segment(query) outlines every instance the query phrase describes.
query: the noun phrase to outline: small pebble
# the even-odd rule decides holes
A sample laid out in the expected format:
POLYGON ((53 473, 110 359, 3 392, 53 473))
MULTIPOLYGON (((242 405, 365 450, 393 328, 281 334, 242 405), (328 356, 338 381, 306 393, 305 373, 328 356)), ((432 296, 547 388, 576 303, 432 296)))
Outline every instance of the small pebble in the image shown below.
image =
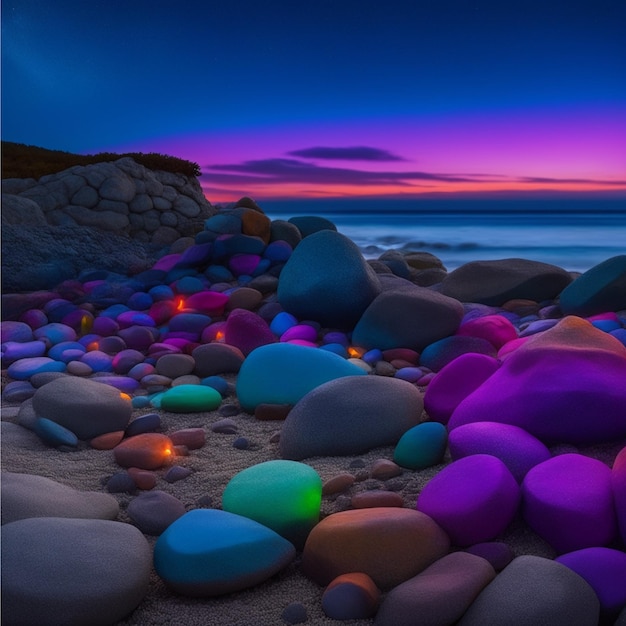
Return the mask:
POLYGON ((193 473, 191 469, 177 465, 175 465, 168 469, 163 478, 169 483, 173 483, 186 478, 193 473))
POLYGON ((322 495, 328 495, 340 493, 350 488, 354 484, 355 480, 354 475, 347 473, 342 473, 324 482, 322 488, 322 495))
POLYGON ((111 493, 127 493, 131 494, 136 493, 137 487, 134 481, 128 473, 125 471, 123 472, 119 472, 111 476, 106 483, 106 489, 111 493))
POLYGON ((233 443, 233 447, 237 449, 243 450, 247 450, 250 446, 250 443, 248 439, 244 437, 238 437, 233 443))
POLYGON ((224 418, 212 424, 211 429, 213 432, 223 434, 234 434, 238 431, 238 426, 234 420, 228 418, 224 418))
POLYGON ((298 624, 306 622, 308 618, 306 607, 301 602, 292 602, 283 609, 281 617, 286 624, 298 624))
POLYGON ((379 459, 373 463, 371 470, 371 477, 380 480, 386 480, 400 475, 403 471, 401 467, 392 461, 385 459, 379 459))

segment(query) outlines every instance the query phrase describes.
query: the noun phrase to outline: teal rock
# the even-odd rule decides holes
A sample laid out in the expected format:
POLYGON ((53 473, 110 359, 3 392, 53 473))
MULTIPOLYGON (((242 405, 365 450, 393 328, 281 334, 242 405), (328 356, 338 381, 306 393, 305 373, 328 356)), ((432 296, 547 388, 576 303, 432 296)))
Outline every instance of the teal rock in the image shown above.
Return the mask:
POLYGON ((328 327, 348 328, 354 325, 371 302, 381 291, 380 281, 373 270, 365 261, 358 247, 350 239, 332 230, 322 230, 304 238, 287 261, 280 274, 277 294, 279 302, 285 310, 300 319, 312 319, 328 327))
POLYGON ((414 470, 421 470, 436 465, 442 461, 445 453, 447 442, 447 428, 439 422, 424 422, 406 431, 399 440, 394 451, 394 462, 403 467, 414 470))
POLYGON ((286 459, 299 460, 315 456, 329 456, 359 454, 376 447, 395 444, 406 431, 419 423, 423 407, 421 395, 415 386, 406 381, 380 376, 352 376, 329 381, 306 394, 290 411, 282 427, 279 445, 281 456, 286 459))
POLYGON ((272 530, 250 519, 225 511, 214 509, 195 509, 185 514, 170 525, 159 538, 154 549, 154 566, 157 573, 174 592, 193 597, 208 597, 234 592, 257 585, 274 575, 290 563, 295 556, 295 549, 292 544, 272 530))
POLYGON ((259 347, 250 353, 241 367, 237 381, 236 390, 239 403, 244 410, 253 413, 258 404, 288 404, 293 405, 308 392, 326 382, 345 376, 366 375, 362 369, 331 352, 288 343, 277 343, 259 347))
POLYGON ((619 311, 626 308, 626 255, 619 255, 611 258, 593 267, 571 283, 560 293, 559 306, 565 315, 587 316, 610 311, 619 311))
POLYGON ((222 397, 220 393, 212 387, 201 385, 192 385, 186 384, 173 387, 165 392, 162 396, 160 402, 160 408, 166 411, 182 413, 193 412, 211 411, 217 409, 220 405, 222 401, 222 397))
POLYGON ((272 460, 252 466, 236 474, 227 485, 222 496, 222 506, 223 510, 252 519, 270 528, 291 542, 297 547, 302 547, 310 531, 319 522, 322 490, 322 481, 317 472, 306 464, 285 460, 272 460))
POLYGON ((307 237, 322 230, 327 230, 336 231, 337 229, 335 224, 331 221, 320 216, 296 216, 289 219, 287 223, 294 224, 300 233, 302 238, 307 237))
POLYGON ((459 301, 423 287, 419 287, 401 280, 401 284, 395 285, 379 294, 363 314, 354 329, 352 337, 354 344, 369 349, 377 348, 381 350, 396 348, 410 348, 419 352, 428 345, 455 333, 461 322, 464 312, 463 306, 459 301))
POLYGON ((51 420, 40 417, 36 419, 34 426, 34 432, 46 443, 51 446, 56 447, 65 446, 75 448, 78 446, 78 438, 73 432, 51 420))

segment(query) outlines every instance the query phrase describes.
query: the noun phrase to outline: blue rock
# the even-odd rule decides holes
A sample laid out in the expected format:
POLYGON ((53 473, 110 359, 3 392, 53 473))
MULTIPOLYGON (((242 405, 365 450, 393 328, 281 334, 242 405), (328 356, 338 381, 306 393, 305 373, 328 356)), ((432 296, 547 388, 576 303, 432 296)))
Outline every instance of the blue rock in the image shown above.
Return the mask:
POLYGON ((136 292, 129 298, 127 302, 127 306, 132 310, 143 311, 150 308, 154 301, 153 297, 149 293, 143 292, 136 292))
POLYGON ((89 365, 94 372, 113 372, 113 358, 108 354, 99 350, 95 350, 84 353, 79 360, 83 363, 89 365))
POLYGON ((290 328, 298 323, 298 319, 289 313, 283 311, 276 314, 272 320, 270 324, 270 329, 273 333, 279 337, 290 328))
POLYGON ((32 397, 37 389, 28 381, 12 381, 6 385, 2 393, 2 400, 11 403, 20 403, 32 397))
POLYGON ((180 313, 171 318, 169 325, 169 332, 177 332, 181 331, 193 333, 201 333, 203 329, 211 323, 211 318, 210 316, 197 313, 180 313))
POLYGON ((77 339, 77 335, 73 328, 64 324, 58 323, 50 323, 33 331, 34 336, 38 339, 45 341, 51 345, 52 345, 67 341, 74 341, 77 339))
POLYGON ((34 428, 35 433, 46 443, 54 447, 66 446, 74 448, 78 446, 78 437, 71 431, 57 423, 45 418, 40 417, 35 421, 34 428))
POLYGON ((182 294, 188 295, 202 291, 205 287, 204 283, 198 278, 191 276, 188 276, 181 278, 174 283, 174 288, 177 293, 182 294))
POLYGON ((228 381, 223 378, 219 376, 213 375, 215 376, 209 376, 201 380, 201 384, 212 387, 220 393, 222 397, 226 397, 230 394, 231 390, 228 381))
MULTIPOLYGON (((24 358, 40 357, 45 355, 46 351, 46 344, 42 341, 31 341, 23 342, 9 341, 2 344, 2 366, 6 367, 17 360, 24 358)), ((55 358, 53 355, 51 358, 55 358)))
POLYGON ((358 247, 346 237, 332 230, 322 230, 303 239, 284 266, 280 274, 277 294, 278 300, 284 309, 300 319, 312 319, 327 327, 346 328, 352 327, 381 290, 380 281, 372 269, 365 261, 358 247))
POLYGON ((240 216, 226 213, 219 213, 204 221, 204 229, 220 235, 225 234, 234 234, 241 233, 242 224, 240 216))
POLYGON ((295 556, 295 549, 292 544, 270 529, 254 521, 238 515, 215 509, 195 509, 185 514, 170 525, 157 540, 154 550, 154 566, 157 573, 172 590, 183 595, 198 597, 214 596, 234 592, 254 586, 266 580, 288 565, 295 556))
POLYGON ((447 438, 447 428, 439 422, 423 422, 405 432, 398 442, 394 451, 393 461, 403 467, 415 470, 421 470, 442 462, 446 450, 447 438))
POLYGON ((288 223, 292 224, 297 227, 300 233, 303 238, 307 237, 322 230, 326 230, 337 231, 336 225, 329 220, 320 216, 296 216, 289 219, 288 223))
MULTIPOLYGON (((149 413, 139 416, 131 421, 126 428, 125 432, 125 436, 128 437, 144 433, 153 432, 161 432, 161 419, 159 414, 153 413, 149 413)), ((144 397, 148 403, 148 398, 144 396, 144 397)))
POLYGON ((559 305, 565 315, 587 316, 610 311, 618 311, 626 308, 626 255, 619 255, 611 258, 591 268, 563 289, 559 297, 559 305))
POLYGON ((62 361, 66 363, 70 360, 79 360, 82 355, 86 352, 86 348, 81 343, 74 341, 68 341, 59 343, 51 347, 48 352, 49 357, 55 360, 62 361), (71 351, 71 358, 66 353, 66 351, 71 351))
POLYGON ((45 372, 64 372, 66 369, 66 364, 61 362, 56 361, 48 357, 34 357, 30 358, 24 358, 14 362, 8 368, 7 375, 14 380, 26 380, 35 374, 45 372))
POLYGON ((150 400, 148 396, 134 396, 131 401, 133 409, 141 409, 150 406, 150 400))
POLYGON ((148 293, 155 301, 159 301, 170 300, 174 298, 174 293, 169 285, 157 285, 149 289, 148 293))
POLYGON ((211 265, 205 270, 204 274, 208 280, 212 283, 227 282, 234 280, 234 276, 227 267, 220 265, 211 265))
POLYGON ((175 268, 185 268, 202 266, 208 263, 212 254, 212 243, 199 243, 191 246, 184 251, 175 266, 175 268))
POLYGON ((253 412, 256 406, 263 403, 276 404, 289 404, 293 405, 311 390, 328 381, 345 376, 360 376, 366 374, 361 368, 331 352, 288 343, 278 343, 262 346, 252 351, 244 361, 239 372, 236 386, 237 396, 241 406, 245 411, 253 412))
POLYGON ((282 262, 286 262, 292 254, 293 250, 292 246, 285 241, 274 241, 265 248, 264 257, 273 263, 282 262))
POLYGON ((0 324, 0 335, 1 339, 0 343, 4 344, 6 342, 12 341, 21 343, 31 341, 33 340, 33 332, 30 326, 24 322, 16 321, 2 321, 0 324))
POLYGON ((491 343, 484 338, 458 335, 454 335, 435 342, 426 347, 422 352, 420 356, 420 365, 428 368, 434 372, 438 372, 449 363, 456 358, 464 354, 473 353, 484 354, 493 357, 497 357, 497 351, 491 343))

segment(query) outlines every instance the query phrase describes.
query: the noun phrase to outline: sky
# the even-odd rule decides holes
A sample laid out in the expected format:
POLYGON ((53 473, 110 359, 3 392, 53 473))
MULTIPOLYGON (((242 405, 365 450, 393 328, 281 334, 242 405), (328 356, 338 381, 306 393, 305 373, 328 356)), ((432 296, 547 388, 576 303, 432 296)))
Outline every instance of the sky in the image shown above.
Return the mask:
POLYGON ((213 202, 228 202, 248 194, 259 201, 296 198, 368 198, 475 197, 497 193, 521 196, 539 192, 617 196, 626 200, 626 2, 622 0, 384 0, 2 0, 2 140, 85 154, 134 151, 170 154, 199 163, 204 194, 213 202))

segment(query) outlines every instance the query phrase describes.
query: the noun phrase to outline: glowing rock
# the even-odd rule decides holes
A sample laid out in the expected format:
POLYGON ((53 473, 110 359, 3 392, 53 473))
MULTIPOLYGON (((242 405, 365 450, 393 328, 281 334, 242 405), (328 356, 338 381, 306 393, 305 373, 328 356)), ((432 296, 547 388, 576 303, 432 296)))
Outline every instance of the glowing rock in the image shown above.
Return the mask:
POLYGON ((215 596, 241 590, 259 584, 278 572, 290 563, 296 555, 294 546, 272 530, 250 519, 221 510, 211 509, 195 509, 185 514, 169 526, 157 540, 154 550, 154 566, 157 573, 171 589, 180 594, 197 597, 215 596))
POLYGON ((321 478, 314 469, 305 464, 292 461, 274 460, 252 466, 236 474, 227 485, 222 496, 222 509, 252 519, 272 529, 298 547, 302 547, 309 533, 319 520, 322 488, 321 478))
POLYGON ((190 412, 211 411, 217 409, 220 405, 222 401, 222 396, 218 391, 209 386, 184 384, 171 388, 164 393, 161 399, 161 408, 166 411, 177 412, 190 412))
POLYGON ((125 439, 114 448, 114 457, 116 462, 123 467, 135 467, 141 469, 151 470, 158 469, 171 460, 173 453, 173 443, 167 436, 157 433, 144 433, 125 439))
POLYGON ((425 422, 411 428, 402 435, 394 450, 394 460, 399 466, 415 470, 425 469, 441 462, 445 453, 447 441, 447 431, 444 425, 437 422, 425 422))

